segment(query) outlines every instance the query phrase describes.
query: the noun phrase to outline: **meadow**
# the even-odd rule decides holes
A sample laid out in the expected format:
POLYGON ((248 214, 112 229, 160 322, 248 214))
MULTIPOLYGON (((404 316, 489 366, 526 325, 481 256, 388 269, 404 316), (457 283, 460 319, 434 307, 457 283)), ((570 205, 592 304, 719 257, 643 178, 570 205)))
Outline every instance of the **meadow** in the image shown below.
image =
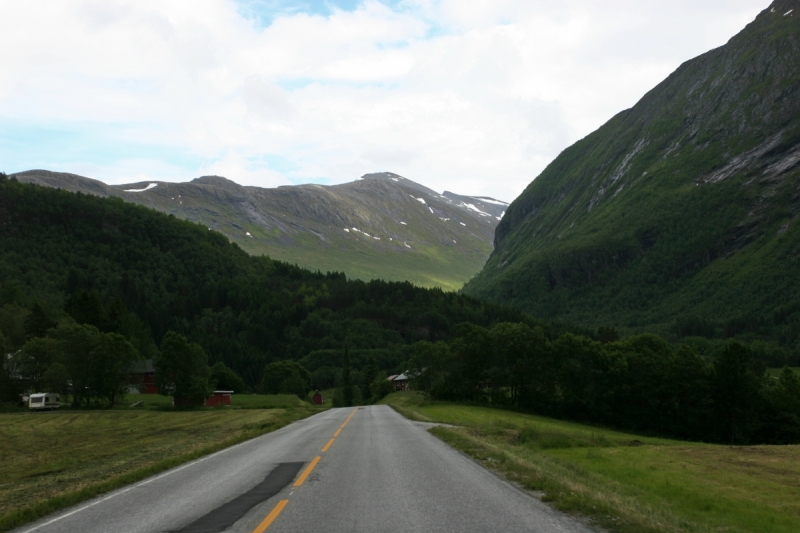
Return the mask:
POLYGON ((431 432, 444 441, 472 457, 487 467, 562 510, 589 518, 593 524, 615 532, 729 532, 788 533, 800 530, 800 446, 729 446, 680 441, 632 434, 525 414, 488 408, 427 401, 418 393, 394 393, 383 401, 411 419, 451 424, 456 427, 434 427, 431 432))
MULTIPOLYGON (((778 378, 783 370, 783 368, 767 368, 766 372, 769 377, 778 378)), ((800 375, 800 367, 790 367, 790 369, 796 373, 796 374, 800 375)))
POLYGON ((231 407, 182 411, 169 409, 171 398, 155 395, 131 396, 126 401, 127 406, 141 400, 140 406, 103 410, 64 410, 38 413, 22 412, 0 413, 0 531, 5 531, 60 509, 243 441, 280 428, 291 422, 314 414, 321 409, 292 395, 234 395, 231 407))

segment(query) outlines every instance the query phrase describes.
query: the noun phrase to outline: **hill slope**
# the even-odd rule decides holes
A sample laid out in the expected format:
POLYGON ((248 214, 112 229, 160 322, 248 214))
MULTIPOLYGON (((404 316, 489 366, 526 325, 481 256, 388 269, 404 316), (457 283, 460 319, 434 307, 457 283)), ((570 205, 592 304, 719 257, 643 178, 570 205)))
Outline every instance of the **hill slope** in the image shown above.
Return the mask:
POLYGON ((520 312, 481 302, 457 293, 416 287, 409 283, 349 280, 339 273, 315 273, 266 258, 250 256, 216 231, 114 198, 102 198, 14 182, 0 173, 0 348, 13 353, 33 338, 43 337, 53 325, 75 322, 97 326, 101 331, 119 333, 130 340, 142 355, 152 356, 168 330, 174 330, 203 345, 212 363, 221 361, 239 373, 251 388, 257 386, 266 363, 282 359, 298 359, 316 353, 308 369, 339 366, 340 351, 345 340, 352 351, 353 368, 362 369, 370 352, 381 369, 390 371, 407 358, 407 346, 419 340, 447 339, 450 327, 463 321, 485 326, 501 320, 527 321, 520 312))
POLYGON ((19 181, 101 196, 114 196, 202 224, 225 235, 253 255, 264 255, 314 270, 344 272, 350 277, 363 279, 408 280, 420 285, 457 289, 482 267, 491 251, 493 231, 508 205, 492 199, 462 196, 447 192, 443 195, 393 173, 369 174, 354 182, 333 186, 307 185, 272 188, 244 187, 222 177, 205 176, 186 183, 148 182, 114 186, 76 175, 35 170, 12 175, 19 181))
POLYGON ((762 334, 780 337, 784 343, 800 339, 800 232, 797 217, 800 212, 800 1, 777 0, 727 44, 685 63, 631 108, 618 114, 602 127, 560 154, 510 207, 496 231, 495 248, 485 268, 463 289, 467 294, 512 304, 547 319, 563 319, 590 326, 609 325, 665 331, 670 326, 685 334, 762 334))

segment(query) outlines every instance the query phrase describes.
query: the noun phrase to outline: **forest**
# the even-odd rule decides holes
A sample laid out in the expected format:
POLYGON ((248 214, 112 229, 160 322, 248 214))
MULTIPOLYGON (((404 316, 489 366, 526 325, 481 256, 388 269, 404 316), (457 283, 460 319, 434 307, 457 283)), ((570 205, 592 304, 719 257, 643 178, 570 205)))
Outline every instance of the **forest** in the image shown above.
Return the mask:
POLYGON ((689 342, 673 346, 656 335, 644 334, 620 339, 612 328, 601 328, 596 339, 568 332, 554 335, 537 326, 518 323, 499 323, 490 328, 465 324, 457 327, 448 341, 420 342, 415 345, 409 366, 415 388, 426 391, 433 399, 495 405, 557 418, 688 440, 736 444, 800 442, 800 376, 787 367, 776 379, 766 376, 763 364, 748 347, 734 340, 714 346, 713 353, 704 357, 689 342))
MULTIPOLYGON (((333 387, 341 364, 341 348, 347 341, 353 360, 353 379, 361 386, 360 372, 371 361, 386 373, 401 373, 410 345, 420 340, 436 341, 448 338, 451 326, 463 322, 488 326, 500 321, 533 321, 521 312, 442 290, 418 288, 407 282, 357 281, 337 272, 312 272, 265 257, 252 257, 222 235, 207 228, 122 201, 21 184, 2 175, 0 181, 0 339, 7 354, 21 351, 17 372, 39 383, 51 365, 58 363, 49 376, 64 376, 71 357, 98 355, 94 368, 104 368, 98 344, 125 341, 123 368, 132 359, 158 359, 165 337, 172 332, 201 347, 209 365, 221 365, 241 377, 245 390, 259 391, 266 365, 283 360, 303 361, 317 388, 333 387)), ((112 401, 107 393, 92 392, 93 401, 112 401)))
POLYGON ((255 392, 289 392, 336 387, 348 389, 348 402, 359 403, 387 392, 370 386, 383 375, 411 371, 414 385, 435 399, 482 403, 556 417, 690 439, 720 442, 800 442, 800 380, 788 369, 775 380, 764 373, 770 355, 738 342, 687 337, 672 345, 652 334, 620 338, 615 328, 605 327, 595 330, 537 320, 518 310, 451 292, 416 287, 410 283, 348 280, 341 272, 312 272, 265 257, 252 257, 221 235, 205 227, 124 202, 24 184, 0 175, 0 347, 8 356, 0 369, 1 401, 13 401, 23 385, 73 391, 73 402, 82 405, 114 405, 126 392, 131 364, 153 358, 162 390, 190 398, 202 397, 214 385, 255 392))

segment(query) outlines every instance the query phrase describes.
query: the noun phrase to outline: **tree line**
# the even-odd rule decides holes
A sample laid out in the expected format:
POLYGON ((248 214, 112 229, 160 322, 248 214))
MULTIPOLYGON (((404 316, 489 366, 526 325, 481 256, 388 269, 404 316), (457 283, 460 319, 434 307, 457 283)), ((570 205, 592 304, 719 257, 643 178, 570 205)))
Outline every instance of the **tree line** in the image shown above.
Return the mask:
POLYGON ((518 323, 500 323, 488 328, 464 323, 449 341, 416 343, 410 363, 414 385, 438 400, 475 402, 518 409, 537 414, 692 440, 728 443, 800 443, 800 377, 786 367, 778 379, 769 379, 763 366, 747 347, 735 341, 727 342, 709 357, 700 356, 688 343, 672 346, 658 336, 647 334, 617 339, 614 330, 598 331, 599 340, 572 333, 549 335, 541 327, 518 323))

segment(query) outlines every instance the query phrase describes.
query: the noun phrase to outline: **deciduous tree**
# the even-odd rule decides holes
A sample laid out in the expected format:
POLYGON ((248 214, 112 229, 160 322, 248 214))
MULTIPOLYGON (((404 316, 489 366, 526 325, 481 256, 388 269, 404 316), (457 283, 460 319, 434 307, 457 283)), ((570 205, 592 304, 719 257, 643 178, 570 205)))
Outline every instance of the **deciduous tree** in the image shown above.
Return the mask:
POLYGON ((201 405, 210 394, 212 390, 210 383, 210 370, 207 363, 207 357, 202 347, 196 343, 190 343, 186 337, 170 330, 165 335, 161 345, 160 356, 154 361, 156 370, 155 377, 155 383, 159 388, 161 394, 173 396, 176 404, 186 402, 191 405, 201 405))

